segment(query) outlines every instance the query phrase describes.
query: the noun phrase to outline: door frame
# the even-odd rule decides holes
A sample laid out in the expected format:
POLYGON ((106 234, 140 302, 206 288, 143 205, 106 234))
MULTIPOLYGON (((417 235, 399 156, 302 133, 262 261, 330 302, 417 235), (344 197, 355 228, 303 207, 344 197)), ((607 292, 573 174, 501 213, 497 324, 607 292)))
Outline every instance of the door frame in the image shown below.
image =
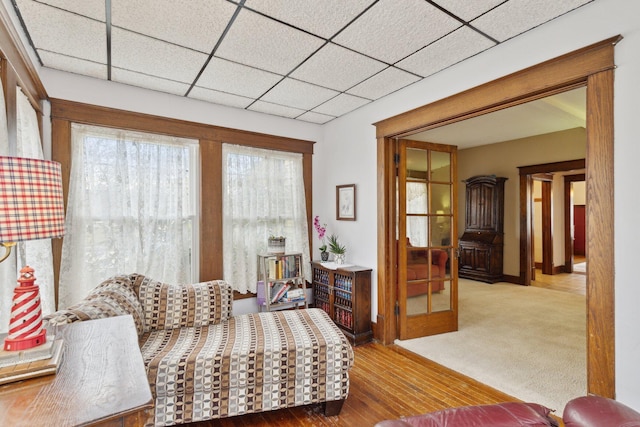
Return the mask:
POLYGON ((564 193, 565 237, 564 248, 565 246, 565 273, 573 273, 574 255, 574 247, 572 230, 573 224, 572 217, 573 219, 573 213, 572 192, 571 187, 573 182, 582 182, 586 181, 586 174, 576 174, 572 175, 566 175, 564 178, 564 193))
MULTIPOLYGON (((533 176, 537 175, 555 172, 585 169, 586 165, 586 159, 577 159, 573 160, 519 167, 520 184, 520 272, 518 280, 518 284, 530 286, 532 280, 535 280, 535 271, 533 247, 532 243, 533 239, 532 225, 533 211, 533 176)), ((545 273, 543 268, 543 274, 552 274, 552 253, 547 255, 547 261, 548 265, 545 273)), ((552 244, 550 217, 551 213, 549 208, 549 221, 548 248, 551 249, 552 244)))
POLYGON ((418 108, 375 123, 377 143, 378 253, 378 310, 374 337, 384 344, 391 344, 396 339, 395 288, 396 269, 395 220, 393 216, 395 204, 395 167, 393 153, 393 137, 439 127, 583 86, 587 87, 587 155, 586 165, 589 172, 586 183, 587 201, 586 223, 587 253, 590 263, 587 278, 587 392, 615 399, 615 349, 614 298, 614 234, 613 157, 614 135, 613 129, 614 47, 622 36, 616 36, 418 108))

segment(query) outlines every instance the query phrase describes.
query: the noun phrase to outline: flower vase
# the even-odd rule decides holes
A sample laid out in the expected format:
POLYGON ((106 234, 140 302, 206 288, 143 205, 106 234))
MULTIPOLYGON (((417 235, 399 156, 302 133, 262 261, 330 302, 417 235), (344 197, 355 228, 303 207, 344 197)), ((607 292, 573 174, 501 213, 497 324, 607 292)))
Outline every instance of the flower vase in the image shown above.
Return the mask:
POLYGON ((321 259, 323 262, 327 262, 329 258, 329 253, 325 251, 322 251, 321 254, 321 259))
POLYGON ((334 258, 334 262, 339 265, 341 265, 345 263, 345 254, 335 254, 334 258))

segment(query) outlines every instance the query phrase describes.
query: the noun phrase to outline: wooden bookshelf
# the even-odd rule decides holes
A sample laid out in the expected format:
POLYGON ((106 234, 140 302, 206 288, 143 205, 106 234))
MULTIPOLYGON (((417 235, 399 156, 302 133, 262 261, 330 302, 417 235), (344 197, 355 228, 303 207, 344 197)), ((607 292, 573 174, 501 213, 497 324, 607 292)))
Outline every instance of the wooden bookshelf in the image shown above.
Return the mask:
POLYGON ((265 254, 258 255, 258 286, 257 299, 260 311, 269 311, 293 308, 308 307, 306 292, 306 282, 303 276, 302 255, 301 253, 265 254))
POLYGON ((315 306, 324 310, 355 346, 370 341, 372 337, 371 318, 371 269, 358 266, 338 267, 333 269, 322 263, 314 261, 312 265, 312 274, 315 306))

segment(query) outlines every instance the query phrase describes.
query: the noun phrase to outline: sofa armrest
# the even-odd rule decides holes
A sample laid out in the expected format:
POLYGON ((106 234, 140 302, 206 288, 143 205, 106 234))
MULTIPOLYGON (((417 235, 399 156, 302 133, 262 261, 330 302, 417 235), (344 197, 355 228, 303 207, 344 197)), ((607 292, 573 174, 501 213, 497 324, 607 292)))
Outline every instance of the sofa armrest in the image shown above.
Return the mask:
POLYGON ((574 399, 568 402, 563 412, 563 419, 565 427, 594 427, 598 426, 619 427, 627 427, 640 426, 640 413, 615 400, 597 396, 583 396, 574 399))
POLYGON ((65 309, 61 309, 42 318, 45 323, 51 326, 124 315, 132 315, 139 336, 144 331, 144 322, 143 311, 132 283, 138 275, 121 275, 112 277, 104 281, 89 292, 87 296, 77 303, 65 309))
POLYGON ((220 280, 192 284, 174 285, 159 282, 146 278, 142 278, 137 289, 139 298, 143 309, 145 321, 145 332, 162 329, 172 329, 184 327, 199 327, 226 322, 232 315, 233 289, 227 282, 220 280))
POLYGON ((441 273, 441 277, 444 277, 444 273, 446 270, 446 263, 448 259, 448 255, 447 251, 434 249, 432 252, 432 264, 437 265, 438 265, 441 273))

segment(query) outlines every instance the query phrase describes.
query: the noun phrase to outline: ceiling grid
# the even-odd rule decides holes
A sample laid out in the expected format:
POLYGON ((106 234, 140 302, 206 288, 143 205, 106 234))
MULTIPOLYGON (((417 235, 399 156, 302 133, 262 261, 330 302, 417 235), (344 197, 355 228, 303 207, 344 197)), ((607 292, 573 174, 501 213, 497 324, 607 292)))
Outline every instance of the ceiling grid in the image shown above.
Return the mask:
POLYGON ((64 71, 239 108, 321 124, 325 123, 502 43, 594 0, 380 0, 298 0, 294 2, 276 0, 12 0, 28 38, 43 66, 64 71))

